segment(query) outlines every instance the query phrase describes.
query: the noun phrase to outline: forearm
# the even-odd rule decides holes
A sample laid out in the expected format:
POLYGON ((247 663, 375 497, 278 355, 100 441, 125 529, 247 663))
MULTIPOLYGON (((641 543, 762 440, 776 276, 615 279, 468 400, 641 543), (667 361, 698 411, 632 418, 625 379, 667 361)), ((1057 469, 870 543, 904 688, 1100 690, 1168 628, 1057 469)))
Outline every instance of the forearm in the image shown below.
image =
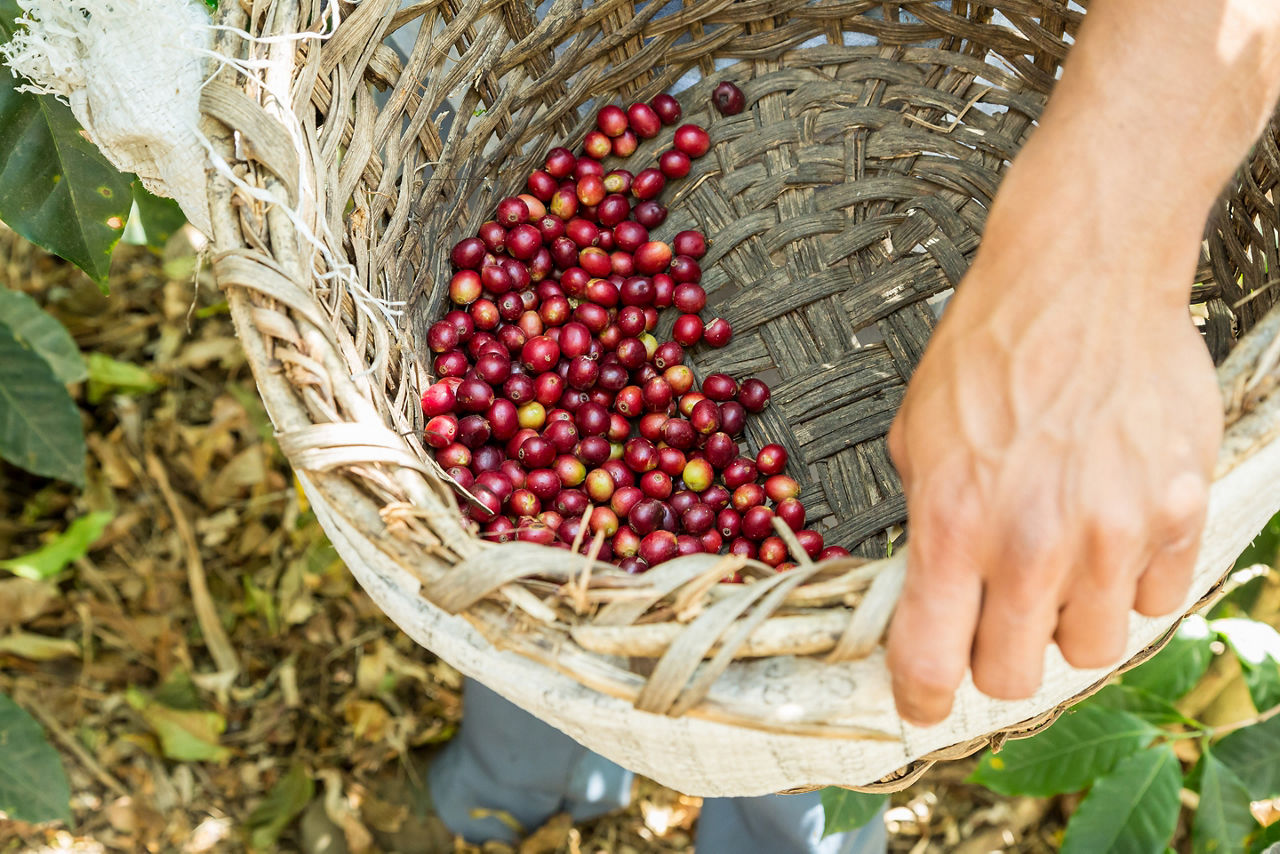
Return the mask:
MULTIPOLYGON (((1089 212, 1088 228, 1073 229, 1080 253, 1120 240, 1136 269, 1184 270, 1187 277, 1195 263, 1200 232, 1213 201, 1264 126, 1280 94, 1280 2, 1265 0, 1094 0, 1042 121, 1013 165, 994 206, 987 232, 988 254, 999 254, 1006 242, 1062 236, 1062 212, 1089 212), (1170 257, 1169 246, 1182 247, 1182 256, 1170 257)), ((1170 298, 1185 300, 1187 279, 1167 282, 1170 298)))

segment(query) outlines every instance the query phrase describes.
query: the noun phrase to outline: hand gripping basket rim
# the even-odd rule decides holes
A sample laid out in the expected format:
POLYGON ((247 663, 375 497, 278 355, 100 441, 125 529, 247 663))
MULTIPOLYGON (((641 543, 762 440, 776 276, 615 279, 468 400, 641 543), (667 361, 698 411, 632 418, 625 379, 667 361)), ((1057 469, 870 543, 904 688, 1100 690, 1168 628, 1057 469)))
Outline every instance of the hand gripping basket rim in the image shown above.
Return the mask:
MULTIPOLYGON (((311 148, 296 151, 279 106, 252 84, 241 89, 215 79, 202 101, 206 134, 232 171, 210 170, 210 207, 214 233, 214 268, 281 443, 334 545, 378 606, 419 643, 594 750, 676 789, 703 795, 750 795, 830 784, 872 789, 902 789, 935 760, 953 758, 1045 726, 1071 702, 1095 690, 1113 670, 1078 671, 1068 667, 1054 649, 1047 653, 1045 686, 1030 701, 1002 702, 982 697, 967 681, 947 722, 924 730, 904 725, 894 713, 881 650, 861 658, 832 662, 815 657, 778 656, 735 663, 688 701, 687 681, 660 686, 666 715, 636 709, 655 685, 616 660, 584 652, 561 627, 546 627, 548 606, 500 566, 519 552, 478 545, 457 526, 450 495, 392 408, 371 396, 369 378, 347 368, 355 347, 350 330, 334 328, 330 317, 356 314, 362 348, 380 334, 330 279, 314 280, 314 262, 297 249, 299 214, 270 199, 324 198, 311 148), (442 553, 494 573, 477 597, 468 572, 448 576, 427 559, 442 553), (263 193, 246 194, 248 181, 263 193)), ((1280 504, 1280 396, 1272 392, 1280 359, 1280 313, 1273 311, 1238 344, 1219 371, 1230 424, 1220 457, 1206 535, 1187 609, 1213 594, 1232 560, 1280 504)), ((292 44, 271 43, 266 76, 314 88, 339 64, 316 49, 303 56, 292 44)), ((855 569, 875 579, 868 594, 886 599, 867 625, 853 625, 874 643, 888 618, 902 566, 901 556, 855 569)), ((1129 667, 1158 650, 1178 620, 1134 617, 1126 654, 1129 667)), ((393 21, 390 3, 362 3, 335 38, 357 53, 375 27, 393 21)), ((290 33, 291 3, 271 9, 271 33, 290 33)), ((585 585, 586 561, 560 573, 561 591, 585 585)), ((222 8, 223 21, 241 29, 246 21, 239 2, 222 8)), ((708 574, 708 563, 689 559, 690 580, 708 574)), ((690 679, 713 644, 708 641, 687 670, 690 679)), ((421 370, 407 357, 396 367, 410 377, 421 370)), ((224 33, 221 50, 231 55, 242 46, 224 33)), ((731 619, 717 637, 724 643, 739 623, 731 619)), ((777 583, 778 600, 793 593, 777 583)), ((352 148, 369 142, 353 135, 352 148)))

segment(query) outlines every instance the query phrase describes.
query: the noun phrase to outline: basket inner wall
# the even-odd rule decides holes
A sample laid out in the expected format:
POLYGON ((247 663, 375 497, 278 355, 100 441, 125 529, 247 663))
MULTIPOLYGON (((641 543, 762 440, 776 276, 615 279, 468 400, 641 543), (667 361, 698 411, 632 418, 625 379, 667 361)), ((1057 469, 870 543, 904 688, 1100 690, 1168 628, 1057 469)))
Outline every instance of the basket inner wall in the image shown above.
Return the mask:
MULTIPOLYGON (((871 558, 886 554, 889 527, 905 522, 905 504, 884 438, 936 319, 938 299, 958 283, 973 255, 1001 173, 1033 126, 1083 12, 1064 6, 1032 16, 1026 3, 989 7, 856 3, 802 5, 780 15, 768 4, 604 2, 577 8, 569 3, 546 3, 536 17, 513 11, 514 3, 471 21, 471 35, 450 40, 467 11, 450 18, 441 7, 425 15, 407 72, 431 31, 434 54, 447 42, 453 66, 426 71, 478 83, 450 93, 432 79, 425 87, 440 103, 439 141, 441 154, 422 150, 419 174, 425 185, 413 212, 421 236, 406 235, 396 296, 408 300, 407 323, 420 343, 429 324, 447 310, 448 246, 474 233, 502 196, 523 190, 523 179, 555 144, 577 147, 597 108, 676 90, 688 120, 709 127, 714 149, 660 197, 672 212, 653 237, 667 240, 686 227, 704 231, 712 244, 702 263, 709 302, 704 317, 725 316, 737 331, 726 349, 694 348, 689 357, 699 375, 714 371, 765 378, 774 390, 771 408, 749 420, 747 443, 754 449, 774 440, 787 446, 814 526, 828 539, 871 558), (721 79, 736 80, 747 95, 748 110, 728 119, 708 110, 710 89, 721 79), (490 47, 491 73, 458 74, 490 39, 510 39, 500 55, 490 47)), ((618 164, 639 172, 671 144, 670 128, 618 164)), ((669 333, 673 317, 666 311, 660 332, 669 333)))

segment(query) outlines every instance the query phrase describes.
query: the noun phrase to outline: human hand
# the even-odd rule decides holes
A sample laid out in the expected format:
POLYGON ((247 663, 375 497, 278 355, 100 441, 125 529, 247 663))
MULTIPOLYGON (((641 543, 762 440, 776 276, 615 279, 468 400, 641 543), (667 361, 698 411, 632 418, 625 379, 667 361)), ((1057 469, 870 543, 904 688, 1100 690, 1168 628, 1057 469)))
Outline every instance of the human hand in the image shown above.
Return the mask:
POLYGON ((967 665, 980 692, 1001 699, 1027 698, 1040 686, 1045 647, 1055 640, 1069 664, 1084 668, 1112 665, 1124 653, 1129 609, 1156 616, 1181 606, 1190 582, 1221 432, 1221 404, 1212 363, 1185 307, 1185 288, 1167 286, 1188 279, 1186 246, 1125 259, 1104 236, 1072 238, 1059 227, 1057 242, 1031 239, 1021 224, 986 238, 993 251, 978 258, 947 309, 913 378, 889 437, 890 452, 902 477, 908 505, 910 542, 906 582, 889 632, 888 655, 899 713, 910 722, 927 726, 946 717, 967 665))

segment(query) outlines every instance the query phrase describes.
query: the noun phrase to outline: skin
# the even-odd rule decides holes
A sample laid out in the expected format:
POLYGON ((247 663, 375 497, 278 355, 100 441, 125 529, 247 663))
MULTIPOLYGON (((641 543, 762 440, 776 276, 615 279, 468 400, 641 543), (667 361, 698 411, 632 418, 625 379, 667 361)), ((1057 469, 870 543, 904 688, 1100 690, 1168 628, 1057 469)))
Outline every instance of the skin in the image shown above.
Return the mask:
POLYGON ((945 718, 967 668, 981 692, 1000 700, 1030 697, 1040 685, 1046 646, 1055 642, 1068 662, 1077 667, 1113 666, 1123 653, 1130 610, 1157 616, 1182 607, 1198 551, 1212 469, 1221 438, 1221 403, 1211 362, 1186 308, 1205 220, 1215 199, 1264 126, 1280 94, 1280 3, 1261 0, 1094 0, 1041 124, 1010 169, 990 212, 984 242, 931 340, 889 436, 889 449, 903 479, 912 528, 906 582, 889 634, 888 653, 898 711, 908 722, 927 726, 945 718))

